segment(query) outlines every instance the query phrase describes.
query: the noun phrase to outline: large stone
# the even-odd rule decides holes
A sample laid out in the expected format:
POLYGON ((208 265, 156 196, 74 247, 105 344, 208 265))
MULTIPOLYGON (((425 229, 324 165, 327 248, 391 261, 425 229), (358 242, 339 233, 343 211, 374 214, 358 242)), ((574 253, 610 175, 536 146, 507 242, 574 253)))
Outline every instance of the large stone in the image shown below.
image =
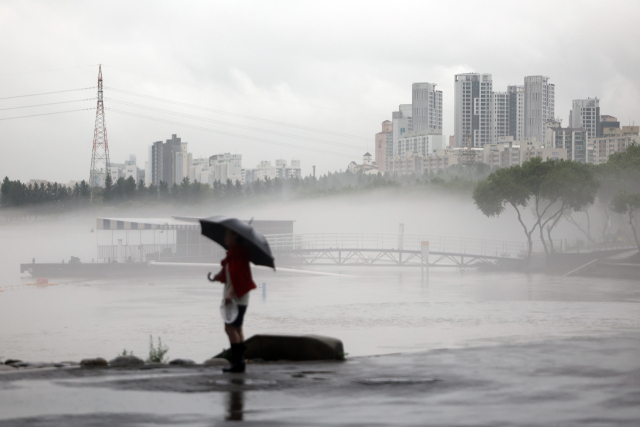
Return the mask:
POLYGON ((82 367, 104 367, 108 366, 108 362, 105 359, 101 358, 95 358, 91 359, 85 359, 81 360, 80 365, 82 367))
POLYGON ((13 364, 22 362, 22 360, 16 359, 8 359, 3 363, 6 365, 13 365, 13 364))
POLYGON ((181 366, 188 365, 194 365, 195 363, 196 362, 190 359, 181 359, 177 358, 179 359, 174 359, 169 362, 170 365, 183 365, 181 366))
POLYGON ((229 364, 229 360, 222 358, 214 357, 204 361, 204 365, 207 366, 225 366, 229 364))
POLYGON ((54 363, 42 362, 23 362, 17 366, 29 369, 47 368, 54 367, 54 363))
POLYGON ((131 355, 125 356, 119 356, 108 362, 111 367, 138 367, 144 365, 145 362, 141 359, 135 356, 131 355))
POLYGON ((261 359, 265 361, 285 360, 296 361, 329 360, 344 360, 344 351, 343 344, 340 340, 335 338, 317 335, 287 336, 289 335, 255 335, 245 341, 247 348, 244 355, 248 359, 261 359))

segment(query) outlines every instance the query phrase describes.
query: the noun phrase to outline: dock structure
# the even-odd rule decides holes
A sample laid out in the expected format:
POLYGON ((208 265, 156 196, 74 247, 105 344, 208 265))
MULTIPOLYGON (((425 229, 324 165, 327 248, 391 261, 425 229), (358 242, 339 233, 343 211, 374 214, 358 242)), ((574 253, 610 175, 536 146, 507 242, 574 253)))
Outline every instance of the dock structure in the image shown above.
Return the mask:
MULTIPOLYGON (((97 262, 146 262, 153 261, 176 262, 205 262, 218 261, 225 257, 225 251, 222 247, 211 240, 201 235, 200 218, 192 217, 172 217, 168 218, 97 218, 97 262)), ((266 235, 277 233, 292 234, 294 221, 286 220, 281 221, 261 220, 252 221, 253 228, 266 235)))
MULTIPOLYGON (((277 262, 280 266, 329 265, 347 266, 450 267, 465 269, 488 263, 503 262, 519 263, 526 255, 526 243, 519 242, 461 237, 412 235, 403 233, 402 229, 397 233, 318 233, 294 234, 294 220, 254 220, 252 225, 267 238, 277 262)), ((215 263, 225 257, 225 249, 211 240, 201 235, 200 218, 175 216, 167 218, 113 218, 101 217, 96 219, 95 235, 97 249, 95 258, 72 258, 69 263, 35 264, 21 264, 21 271, 42 277, 83 276, 95 276, 125 274, 150 274, 156 265, 194 266, 215 263)))

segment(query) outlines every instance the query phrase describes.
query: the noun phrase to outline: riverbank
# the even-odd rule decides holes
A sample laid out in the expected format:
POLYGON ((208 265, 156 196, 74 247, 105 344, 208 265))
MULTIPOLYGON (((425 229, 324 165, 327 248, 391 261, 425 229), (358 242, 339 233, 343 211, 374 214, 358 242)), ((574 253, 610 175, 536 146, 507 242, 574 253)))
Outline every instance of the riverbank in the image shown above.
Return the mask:
POLYGON ((348 358, 346 362, 266 363, 248 365, 247 374, 222 374, 218 367, 159 367, 154 369, 76 368, 24 370, 0 374, 0 426, 103 426, 174 425, 195 426, 226 425, 227 421, 242 420, 248 425, 352 425, 421 425, 474 426, 487 425, 534 426, 563 425, 636 426, 640 415, 640 333, 619 333, 589 337, 555 339, 525 344, 506 344, 370 357, 348 358))

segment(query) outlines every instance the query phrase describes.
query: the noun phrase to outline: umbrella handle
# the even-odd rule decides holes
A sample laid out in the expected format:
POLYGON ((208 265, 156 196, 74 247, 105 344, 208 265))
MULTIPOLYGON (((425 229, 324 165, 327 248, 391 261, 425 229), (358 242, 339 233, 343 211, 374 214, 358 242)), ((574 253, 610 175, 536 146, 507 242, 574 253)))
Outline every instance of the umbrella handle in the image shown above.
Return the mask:
POLYGON ((207 276, 207 277, 209 281, 214 282, 215 280, 215 279, 211 277, 212 273, 210 271, 207 276))

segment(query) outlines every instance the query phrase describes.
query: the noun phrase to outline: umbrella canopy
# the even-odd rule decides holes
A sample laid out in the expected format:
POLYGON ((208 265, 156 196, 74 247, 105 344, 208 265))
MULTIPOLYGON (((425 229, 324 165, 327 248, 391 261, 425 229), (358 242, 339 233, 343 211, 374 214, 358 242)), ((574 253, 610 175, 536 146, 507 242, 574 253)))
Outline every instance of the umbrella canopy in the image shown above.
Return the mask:
POLYGON ((231 230, 240 236, 245 240, 244 245, 250 249, 251 255, 251 262, 257 265, 261 265, 271 267, 275 269, 275 262, 268 241, 262 234, 258 232, 249 224, 236 218, 232 218, 223 216, 215 216, 209 218, 200 220, 201 228, 201 234, 211 239, 225 248, 229 249, 224 242, 225 235, 227 229, 231 230))

